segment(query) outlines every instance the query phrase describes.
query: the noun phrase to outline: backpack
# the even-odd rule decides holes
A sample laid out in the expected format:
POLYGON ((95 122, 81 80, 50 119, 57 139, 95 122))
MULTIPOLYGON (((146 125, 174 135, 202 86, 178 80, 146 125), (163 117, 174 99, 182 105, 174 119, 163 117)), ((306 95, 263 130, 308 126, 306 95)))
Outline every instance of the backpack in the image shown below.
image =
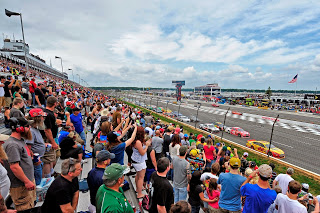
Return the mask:
POLYGON ((143 209, 147 210, 148 212, 151 208, 152 202, 153 192, 154 194, 154 189, 152 185, 153 180, 151 178, 150 183, 150 189, 148 194, 143 197, 141 205, 143 209))

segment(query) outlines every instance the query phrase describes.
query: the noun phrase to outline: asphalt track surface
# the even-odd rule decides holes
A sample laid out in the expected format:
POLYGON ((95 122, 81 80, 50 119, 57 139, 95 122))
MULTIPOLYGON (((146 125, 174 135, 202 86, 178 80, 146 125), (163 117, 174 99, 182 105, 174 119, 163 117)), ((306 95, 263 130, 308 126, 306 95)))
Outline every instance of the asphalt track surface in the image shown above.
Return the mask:
MULTIPOLYGON (((251 136, 250 139, 269 141, 270 139, 273 120, 279 115, 278 121, 276 123, 273 134, 272 144, 284 151, 286 157, 282 160, 311 171, 320 174, 320 166, 319 168, 320 157, 319 153, 320 149, 320 116, 309 113, 298 113, 293 111, 271 110, 259 109, 255 107, 246 107, 238 105, 221 105, 217 108, 210 105, 213 103, 208 103, 201 101, 183 99, 180 108, 180 113, 189 117, 197 114, 197 108, 195 105, 201 104, 198 114, 200 121, 197 126, 201 123, 210 123, 218 121, 223 123, 226 112, 230 106, 230 109, 226 119, 226 126, 231 127, 240 127, 249 132, 251 136), (232 111, 240 112, 244 115, 232 115, 232 111)), ((168 108, 173 111, 178 111, 179 105, 173 103, 176 99, 165 97, 159 97, 158 102, 158 107, 168 108)), ((247 139, 224 133, 223 138, 230 140, 246 146, 247 139)), ((133 99, 150 105, 150 96, 138 94, 133 94, 133 99)), ((157 97, 154 96, 151 100, 151 105, 157 105, 157 97)), ((221 132, 216 134, 222 136, 221 132)), ((190 124, 195 125, 192 121, 190 124)))

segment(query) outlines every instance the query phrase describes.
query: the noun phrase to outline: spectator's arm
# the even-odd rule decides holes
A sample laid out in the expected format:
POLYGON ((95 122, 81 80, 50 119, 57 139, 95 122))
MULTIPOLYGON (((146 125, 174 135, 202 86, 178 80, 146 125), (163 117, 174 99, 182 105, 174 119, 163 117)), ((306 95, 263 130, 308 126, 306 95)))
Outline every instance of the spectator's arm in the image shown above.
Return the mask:
POLYGON ((66 118, 67 118, 66 125, 70 125, 72 122, 70 118, 70 113, 69 112, 65 112, 66 118))
POLYGON ((71 203, 66 203, 68 204, 60 205, 60 210, 61 208, 62 213, 74 213, 75 209, 72 207, 71 203))
MULTIPOLYGON (((119 140, 125 136, 127 132, 131 127, 131 125, 129 126, 122 131, 122 133, 118 138, 119 140)), ((121 125, 121 124, 120 123, 120 125, 121 125)))
POLYGON ((166 213, 167 212, 165 206, 163 206, 157 205, 157 207, 158 213, 166 213))
POLYGON ((79 196, 79 190, 75 192, 72 200, 72 206, 75 211, 77 208, 79 196))
POLYGON ((33 190, 35 187, 34 183, 30 181, 24 173, 22 169, 19 164, 19 162, 14 162, 16 163, 10 163, 10 168, 11 170, 15 176, 16 177, 26 185, 24 186, 28 189, 26 190, 33 190))
POLYGON ((274 180, 272 185, 273 187, 274 189, 275 187, 278 183, 278 181, 274 180))
POLYGON ((204 193, 202 192, 198 194, 200 195, 199 196, 202 201, 207 202, 211 202, 209 203, 214 202, 218 201, 219 197, 217 197, 212 200, 205 198, 204 197, 204 193))
POLYGON ((150 153, 151 160, 153 165, 154 166, 156 171, 157 171, 157 164, 155 155, 155 151, 153 149, 150 153))
POLYGON ((0 84, 0 87, 4 87, 5 85, 4 84, 0 84))
POLYGON ((11 82, 8 86, 9 89, 11 89, 13 85, 13 83, 16 81, 14 80, 16 79, 12 78, 11 82))
POLYGON ((147 151, 148 148, 148 142, 146 143, 147 145, 146 145, 144 149, 141 142, 141 141, 137 140, 135 144, 135 148, 138 150, 139 154, 143 156, 147 151))
POLYGON ((234 157, 239 158, 240 159, 237 152, 237 148, 234 148, 234 157))
POLYGON ((47 138, 51 144, 53 149, 58 149, 58 146, 55 141, 53 137, 51 129, 45 129, 44 131, 47 138))
POLYGON ((241 187, 250 182, 251 179, 256 176, 257 172, 258 173, 256 169, 255 171, 253 171, 249 177, 245 180, 241 186, 241 187))
POLYGON ((35 95, 35 99, 39 107, 40 105, 41 107, 41 103, 40 103, 38 95, 35 95))
POLYGON ((134 123, 135 128, 130 139, 129 139, 124 143, 126 143, 126 147, 128 147, 134 140, 136 136, 137 129, 137 125, 135 124, 134 123))
POLYGON ((318 197, 314 197, 313 201, 314 207, 315 205, 314 211, 310 212, 313 213, 319 213, 320 209, 319 208, 319 202, 317 198, 318 197))

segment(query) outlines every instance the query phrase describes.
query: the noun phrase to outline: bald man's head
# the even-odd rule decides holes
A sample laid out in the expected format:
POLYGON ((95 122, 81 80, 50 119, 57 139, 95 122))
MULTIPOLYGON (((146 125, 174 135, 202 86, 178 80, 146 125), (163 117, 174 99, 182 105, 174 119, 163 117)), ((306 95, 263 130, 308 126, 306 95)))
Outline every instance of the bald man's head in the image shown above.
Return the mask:
POLYGON ((158 130, 156 130, 155 135, 158 136, 160 135, 160 131, 158 130))

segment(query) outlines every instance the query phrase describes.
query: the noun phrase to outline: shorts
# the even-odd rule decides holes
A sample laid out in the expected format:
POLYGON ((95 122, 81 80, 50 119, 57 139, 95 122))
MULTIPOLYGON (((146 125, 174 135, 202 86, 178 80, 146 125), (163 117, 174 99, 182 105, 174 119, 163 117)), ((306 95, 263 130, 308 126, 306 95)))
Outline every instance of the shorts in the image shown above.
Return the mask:
POLYGON ((156 170, 152 168, 153 169, 148 169, 147 167, 146 172, 144 178, 144 182, 147 182, 149 184, 151 178, 151 174, 156 170))
MULTIPOLYGON (((12 199, 14 204, 17 211, 22 211, 26 210, 31 209, 34 207, 34 202, 36 199, 36 189, 29 191, 24 187, 26 186, 19 186, 21 187, 11 188, 10 189, 10 195, 12 199)), ((34 180, 33 182, 35 183, 34 180)))
POLYGON ((5 105, 5 97, 0 97, 0 107, 4 107, 5 105))
POLYGON ((5 107, 10 107, 10 105, 12 102, 12 98, 10 97, 5 97, 5 107))
POLYGON ((25 100, 29 100, 29 97, 27 93, 23 93, 25 94, 22 94, 22 96, 25 100))
POLYGON ((216 209, 212 207, 209 205, 208 208, 208 212, 211 213, 219 213, 219 209, 216 209))
POLYGON ((240 210, 236 211, 232 211, 224 209, 223 209, 220 207, 219 206, 218 213, 242 213, 242 211, 240 210))
POLYGON ((28 100, 32 100, 32 96, 30 92, 28 92, 28 100))
POLYGON ((44 164, 48 164, 56 161, 56 149, 55 151, 52 147, 49 152, 45 152, 44 156, 41 158, 41 159, 44 164))
POLYGON ((132 163, 132 165, 135 169, 137 172, 142 171, 140 170, 146 169, 146 163, 144 162, 140 163, 132 163))

